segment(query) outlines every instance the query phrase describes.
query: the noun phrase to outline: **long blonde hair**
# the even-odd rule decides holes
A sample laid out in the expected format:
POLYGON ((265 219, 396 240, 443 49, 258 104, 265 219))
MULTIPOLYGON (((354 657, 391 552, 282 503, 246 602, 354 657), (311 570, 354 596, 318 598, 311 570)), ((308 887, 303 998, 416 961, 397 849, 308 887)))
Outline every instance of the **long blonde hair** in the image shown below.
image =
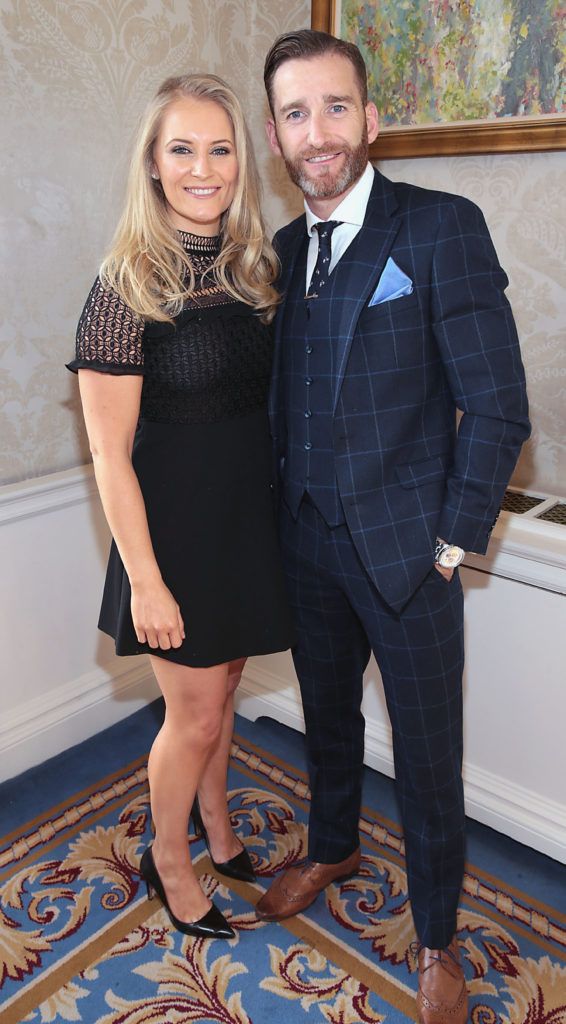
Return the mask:
POLYGON ((273 285, 279 268, 276 255, 266 236, 260 208, 260 184, 251 141, 238 97, 222 79, 212 74, 190 74, 167 79, 161 86, 143 116, 135 143, 131 160, 124 208, 110 250, 102 264, 100 274, 103 285, 114 289, 133 310, 149 320, 169 321, 180 312, 186 299, 195 288, 194 270, 167 215, 161 183, 151 177, 153 149, 165 112, 172 102, 182 96, 192 96, 217 103, 227 112, 233 127, 239 172, 233 201, 220 220, 221 248, 212 268, 217 283, 233 297, 253 306, 267 323, 273 316, 280 297, 273 285))

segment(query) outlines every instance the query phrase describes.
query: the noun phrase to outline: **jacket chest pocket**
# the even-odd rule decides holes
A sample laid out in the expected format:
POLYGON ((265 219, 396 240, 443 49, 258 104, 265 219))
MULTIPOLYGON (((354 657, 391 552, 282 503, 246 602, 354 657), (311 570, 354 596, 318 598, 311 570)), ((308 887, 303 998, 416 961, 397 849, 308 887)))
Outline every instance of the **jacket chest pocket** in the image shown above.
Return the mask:
POLYGON ((362 342, 369 373, 374 370, 417 369, 422 367, 425 356, 425 349, 429 332, 423 318, 423 313, 416 294, 411 294, 364 309, 358 320, 357 333, 362 342))

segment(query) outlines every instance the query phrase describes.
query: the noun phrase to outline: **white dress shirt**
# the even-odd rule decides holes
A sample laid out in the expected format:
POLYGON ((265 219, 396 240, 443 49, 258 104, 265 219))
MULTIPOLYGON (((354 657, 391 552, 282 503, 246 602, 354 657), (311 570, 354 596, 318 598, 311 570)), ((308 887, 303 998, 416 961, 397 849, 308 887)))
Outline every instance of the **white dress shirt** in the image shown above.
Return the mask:
MULTIPOLYGON (((350 193, 343 199, 330 216, 329 220, 338 220, 342 222, 332 233, 332 245, 329 275, 362 227, 370 194, 374 180, 374 174, 373 167, 368 163, 363 173, 350 193)), ((304 204, 306 217, 307 232, 310 237, 307 260, 305 294, 307 292, 317 259, 318 249, 318 233, 313 226, 322 220, 311 211, 305 198, 304 204)))

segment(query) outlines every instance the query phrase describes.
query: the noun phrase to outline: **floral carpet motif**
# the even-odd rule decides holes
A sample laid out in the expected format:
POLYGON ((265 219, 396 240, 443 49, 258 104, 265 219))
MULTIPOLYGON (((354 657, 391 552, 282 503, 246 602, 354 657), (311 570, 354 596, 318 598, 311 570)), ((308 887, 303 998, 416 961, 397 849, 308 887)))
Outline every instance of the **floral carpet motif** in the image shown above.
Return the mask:
MULTIPOLYGON (((397 823, 381 815, 378 799, 364 805, 360 826, 363 858, 358 877, 328 889, 305 914, 278 924, 257 921, 254 905, 276 873, 306 854, 308 794, 299 738, 287 763, 261 743, 262 727, 249 725, 234 740, 230 778, 231 818, 256 864, 257 886, 217 877, 202 843, 191 836, 191 849, 204 887, 237 930, 236 938, 226 943, 191 939, 175 931, 158 900, 148 901, 139 876, 139 856, 151 837, 145 755, 0 839, 0 1023, 9 1024, 79 1021, 90 1024, 271 1024, 301 1022, 344 1024, 401 1024, 415 1019, 416 966, 411 947, 415 937, 407 894, 402 838, 397 823)), ((468 864, 459 918, 459 936, 469 988, 471 1024, 566 1024, 566 914, 487 872, 485 865, 468 864)))

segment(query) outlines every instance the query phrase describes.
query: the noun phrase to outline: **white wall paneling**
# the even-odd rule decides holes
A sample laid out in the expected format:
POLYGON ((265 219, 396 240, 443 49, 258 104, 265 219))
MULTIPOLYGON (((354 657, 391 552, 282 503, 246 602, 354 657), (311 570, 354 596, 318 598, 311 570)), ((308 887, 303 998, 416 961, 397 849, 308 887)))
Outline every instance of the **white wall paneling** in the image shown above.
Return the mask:
MULTIPOLYGON (((0 489, 0 561, 2 572, 1 648, 3 652, 0 739, 0 778, 8 778, 116 722, 159 694, 146 658, 116 659, 111 641, 96 629, 109 537, 89 466, 0 489)), ((566 529, 549 524, 528 526, 517 516, 501 514, 487 559, 470 558, 462 574, 466 593, 465 770, 467 808, 469 815, 558 859, 566 861, 566 759, 562 725, 566 719, 564 595, 566 588, 566 529)), ((252 720, 263 714, 294 728, 304 729, 299 694, 290 654, 280 654, 249 660, 238 695, 238 711, 252 720)), ((387 774, 393 774, 388 721, 377 667, 372 659, 366 675, 364 706, 367 724, 366 763, 387 774)))
MULTIPOLYGON (((563 737, 566 718, 566 617, 566 528, 547 523, 526 522, 519 516, 502 513, 493 535, 488 557, 468 556, 461 574, 466 597, 465 743, 464 774, 467 813, 474 819, 566 863, 566 748, 563 737)), ((304 729, 299 693, 290 655, 276 655, 249 662, 238 695, 238 711, 252 719, 265 714, 299 730, 304 729)), ((366 764, 388 775, 394 775, 389 725, 378 668, 372 658, 366 674, 363 710, 366 718, 366 764)))
POLYGON ((117 659, 111 641, 96 630, 109 538, 90 467, 83 467, 0 489, 0 564, 3 570, 0 621, 0 648, 2 652, 0 738, 0 779, 10 777, 92 735, 138 708, 159 694, 146 658, 117 659))

